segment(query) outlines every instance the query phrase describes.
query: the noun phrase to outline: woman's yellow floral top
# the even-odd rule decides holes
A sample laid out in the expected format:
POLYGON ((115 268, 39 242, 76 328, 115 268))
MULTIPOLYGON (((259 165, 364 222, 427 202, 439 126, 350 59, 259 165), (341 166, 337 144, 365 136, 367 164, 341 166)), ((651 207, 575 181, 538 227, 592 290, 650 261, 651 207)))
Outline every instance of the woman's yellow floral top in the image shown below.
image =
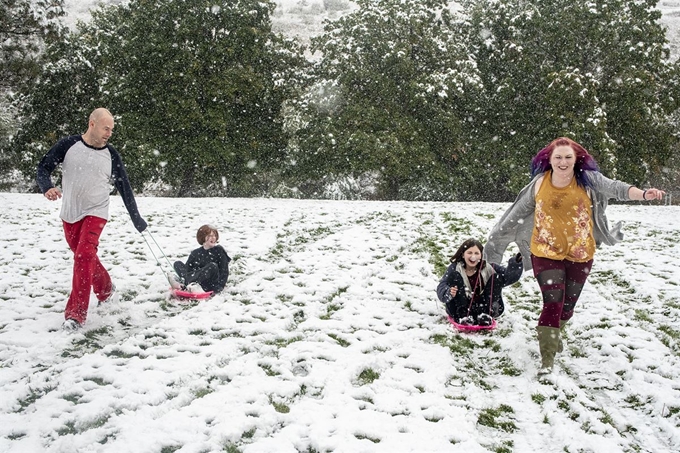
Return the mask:
POLYGON ((535 199, 534 229, 531 244, 531 253, 536 256, 557 260, 565 259, 575 262, 586 262, 593 258, 596 246, 593 234, 591 200, 584 188, 578 186, 575 177, 565 188, 556 188, 551 181, 551 171, 547 171, 535 199))

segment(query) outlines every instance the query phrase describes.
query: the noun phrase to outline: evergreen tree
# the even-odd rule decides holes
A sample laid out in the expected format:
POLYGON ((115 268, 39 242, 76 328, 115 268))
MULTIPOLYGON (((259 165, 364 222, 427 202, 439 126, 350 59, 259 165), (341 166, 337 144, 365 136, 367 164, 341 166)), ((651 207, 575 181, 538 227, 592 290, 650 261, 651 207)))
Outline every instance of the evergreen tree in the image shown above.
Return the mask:
POLYGON ((64 31, 60 18, 64 15, 63 8, 63 0, 3 0, 0 6, 0 92, 5 93, 18 87, 23 83, 36 77, 40 70, 40 57, 45 43, 58 38, 64 31))
MULTIPOLYGON (((55 52, 54 62, 46 79, 53 79, 49 85, 41 83, 35 88, 24 110, 30 114, 21 141, 29 141, 38 124, 53 133, 62 128, 63 121, 54 121, 51 128, 38 119, 52 115, 59 107, 53 103, 49 92, 58 86, 68 99, 80 104, 65 106, 74 110, 100 105, 109 108, 117 119, 113 141, 125 155, 125 162, 134 184, 156 181, 174 187, 179 196, 198 194, 256 195, 268 190, 271 176, 281 164, 287 141, 282 125, 281 109, 297 82, 297 72, 303 61, 299 48, 271 32, 270 16, 275 4, 256 0, 221 1, 193 0, 134 0, 129 3, 101 8, 93 13, 92 22, 81 25, 66 44, 55 52)), ((68 121, 69 133, 76 133, 73 123, 68 121)))
POLYGON ((312 41, 312 49, 322 55, 314 68, 315 82, 300 104, 302 127, 298 130, 296 148, 292 155, 301 185, 344 176, 353 177, 373 174, 377 187, 374 196, 385 199, 427 199, 450 198, 455 191, 456 153, 468 146, 464 123, 469 97, 479 83, 475 68, 455 32, 458 25, 446 2, 435 0, 359 0, 357 10, 325 26, 324 33, 312 41))
POLYGON ((100 92, 99 73, 92 68, 102 68, 96 50, 88 46, 86 42, 75 35, 54 43, 49 46, 44 56, 45 61, 38 79, 15 98, 15 105, 21 114, 18 119, 20 126, 10 144, 10 151, 14 168, 20 170, 27 178, 34 179, 37 163, 53 144, 64 136, 85 133, 89 115, 93 109, 105 104, 100 92))
POLYGON ((477 0, 462 2, 470 18, 465 31, 484 82, 484 95, 480 97, 474 123, 479 139, 479 152, 499 157, 489 174, 498 188, 499 199, 509 199, 528 179, 528 161, 540 148, 556 137, 566 135, 580 142, 593 152, 601 167, 608 175, 636 184, 644 184, 650 169, 663 166, 676 142, 670 116, 678 107, 677 68, 669 59, 665 30, 659 23, 660 12, 654 8, 655 0, 597 0, 585 2, 566 0, 477 0))
POLYGON ((11 153, 7 152, 9 138, 15 131, 17 122, 16 113, 9 98, 27 84, 32 83, 41 71, 44 47, 49 43, 59 39, 66 32, 59 19, 64 15, 63 0, 3 0, 0 4, 0 151, 0 174, 5 175, 15 168, 14 162, 11 158, 11 153))

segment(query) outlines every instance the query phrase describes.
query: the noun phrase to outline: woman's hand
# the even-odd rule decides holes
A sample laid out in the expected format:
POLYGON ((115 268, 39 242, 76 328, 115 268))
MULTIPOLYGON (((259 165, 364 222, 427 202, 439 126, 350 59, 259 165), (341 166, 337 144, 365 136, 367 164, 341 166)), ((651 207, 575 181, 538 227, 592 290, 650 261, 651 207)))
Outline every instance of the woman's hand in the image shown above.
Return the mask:
POLYGON ((659 189, 653 188, 651 188, 643 191, 643 199, 647 201, 651 200, 662 199, 665 194, 665 191, 659 189))
POLYGON ((450 293, 452 297, 455 297, 457 293, 458 288, 455 286, 450 288, 450 293))

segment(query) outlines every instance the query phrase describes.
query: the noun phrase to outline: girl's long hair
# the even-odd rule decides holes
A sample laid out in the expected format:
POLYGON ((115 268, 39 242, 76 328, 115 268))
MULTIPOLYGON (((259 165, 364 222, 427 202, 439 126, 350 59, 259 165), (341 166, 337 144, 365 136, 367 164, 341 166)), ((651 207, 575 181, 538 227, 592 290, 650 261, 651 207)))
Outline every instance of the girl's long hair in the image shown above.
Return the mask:
MULTIPOLYGON (((450 262, 453 263, 464 260, 463 256, 466 250, 474 246, 478 247, 483 257, 483 252, 484 248, 480 241, 473 238, 470 238, 463 242, 454 255, 450 258, 450 262)), ((477 266, 482 263, 481 259, 477 266)))
POLYGON ((574 168, 574 172, 578 185, 584 188, 592 188, 592 184, 588 177, 586 171, 599 171, 598 166, 594 159, 582 145, 566 137, 561 137, 554 140, 544 148, 536 154, 531 163, 531 172, 532 178, 539 174, 541 174, 552 168, 550 164, 550 160, 552 153, 557 146, 569 146, 574 150, 576 157, 576 162, 574 168))

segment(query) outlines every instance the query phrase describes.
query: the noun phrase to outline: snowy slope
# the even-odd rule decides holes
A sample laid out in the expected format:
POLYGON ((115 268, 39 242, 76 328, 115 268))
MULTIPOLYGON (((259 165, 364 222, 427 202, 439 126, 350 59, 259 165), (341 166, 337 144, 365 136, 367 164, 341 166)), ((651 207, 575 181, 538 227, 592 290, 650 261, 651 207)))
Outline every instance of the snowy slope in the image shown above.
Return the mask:
POLYGON ((169 260, 184 259, 195 245, 194 232, 203 222, 217 225, 222 243, 234 259, 227 290, 210 300, 191 304, 168 299, 167 285, 142 237, 133 228, 119 198, 112 199, 112 216, 100 243, 100 255, 118 286, 120 301, 91 310, 84 331, 69 335, 59 330, 70 285, 72 258, 64 240, 58 216, 60 202, 50 202, 38 195, 0 193, 0 241, 0 451, 5 452, 451 452, 680 452, 680 270, 677 264, 680 208, 634 204, 609 207, 610 221, 625 220, 625 242, 600 249, 551 381, 537 382, 538 347, 533 332, 540 306, 536 283, 528 273, 505 293, 508 310, 493 333, 477 335, 455 333, 442 317, 434 291, 447 257, 468 236, 483 238, 507 205, 478 203, 348 202, 249 199, 184 199, 138 198, 140 209, 169 260))

